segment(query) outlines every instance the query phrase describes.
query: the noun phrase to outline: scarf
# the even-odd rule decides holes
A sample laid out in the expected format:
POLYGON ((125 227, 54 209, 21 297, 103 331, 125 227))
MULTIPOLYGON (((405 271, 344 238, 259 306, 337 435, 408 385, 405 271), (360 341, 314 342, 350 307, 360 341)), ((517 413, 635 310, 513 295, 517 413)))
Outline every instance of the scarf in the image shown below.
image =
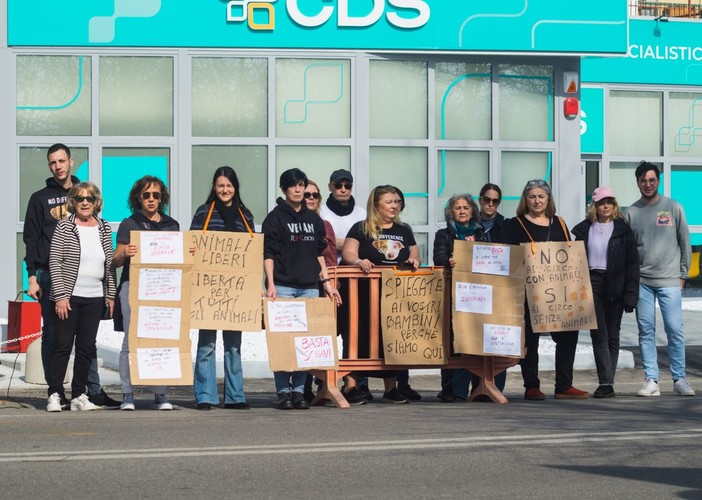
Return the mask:
POLYGON ((464 240, 468 237, 474 236, 475 232, 476 225, 474 221, 470 220, 468 226, 463 225, 455 222, 455 221, 450 223, 452 229, 458 240, 464 240))
POLYGON ((353 212, 355 205, 355 201, 352 195, 347 204, 343 205, 339 202, 330 194, 326 202, 327 207, 335 214, 342 217, 350 214, 353 212))
POLYGON ((240 217, 237 208, 233 202, 231 206, 226 206, 219 198, 215 198, 215 207, 220 215, 224 223, 225 231, 238 232, 236 221, 240 217))

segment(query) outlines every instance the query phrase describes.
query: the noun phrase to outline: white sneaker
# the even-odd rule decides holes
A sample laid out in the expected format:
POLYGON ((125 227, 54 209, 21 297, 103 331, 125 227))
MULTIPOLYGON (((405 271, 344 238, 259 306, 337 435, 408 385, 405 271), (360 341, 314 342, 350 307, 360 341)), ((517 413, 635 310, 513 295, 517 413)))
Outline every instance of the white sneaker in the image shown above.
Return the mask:
POLYGON ((652 379, 646 379, 641 389, 638 391, 637 396, 644 397, 660 396, 660 390, 658 382, 652 379))
POLYGON ((46 410, 48 412, 61 412, 62 410, 61 399, 59 393, 54 393, 49 396, 47 405, 46 410))
POLYGON ((674 382, 674 391, 677 395, 682 396, 695 396, 695 393, 685 378, 681 378, 674 382))
POLYGON ((87 394, 81 394, 80 396, 71 400, 71 411, 90 411, 99 409, 99 407, 89 401, 87 394))
POLYGON ((120 406, 120 410, 132 411, 136 410, 135 409, 135 405, 133 395, 133 393, 123 393, 123 400, 120 406))
POLYGON ((173 408, 172 404, 168 400, 165 394, 154 394, 154 403, 153 408, 156 410, 172 410, 173 408))

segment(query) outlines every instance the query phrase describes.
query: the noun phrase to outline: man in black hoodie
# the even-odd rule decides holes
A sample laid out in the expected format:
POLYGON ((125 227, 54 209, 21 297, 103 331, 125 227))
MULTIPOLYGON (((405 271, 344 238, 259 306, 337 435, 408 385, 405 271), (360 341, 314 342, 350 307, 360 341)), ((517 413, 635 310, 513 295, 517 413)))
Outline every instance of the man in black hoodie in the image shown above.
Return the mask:
MULTIPOLYGON (((57 223, 67 217, 67 196, 73 185, 81 181, 70 173, 73 166, 70 150, 67 146, 59 143, 51 146, 47 153, 48 166, 52 176, 46 180, 46 187, 32 194, 29 201, 24 223, 23 238, 26 249, 25 261, 29 279, 28 295, 36 300, 40 301, 42 314, 42 361, 45 374, 48 374, 54 345, 54 303, 49 299, 51 284, 49 269, 49 253, 51 242, 57 223)), ((101 387, 95 357, 91 366, 88 379, 89 401, 104 408, 119 408, 120 403, 109 398, 101 387)), ((68 401, 62 401, 62 406, 68 406, 68 401)))

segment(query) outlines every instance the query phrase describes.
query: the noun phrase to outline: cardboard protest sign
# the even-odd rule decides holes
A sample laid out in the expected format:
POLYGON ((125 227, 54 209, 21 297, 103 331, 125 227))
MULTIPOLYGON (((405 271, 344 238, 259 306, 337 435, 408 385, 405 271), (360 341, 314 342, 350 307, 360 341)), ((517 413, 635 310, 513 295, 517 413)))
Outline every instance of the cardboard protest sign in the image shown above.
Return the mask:
POLYGON ((234 232, 212 231, 186 231, 186 240, 197 248, 193 258, 193 266, 190 297, 190 327, 201 329, 261 331, 261 300, 263 277, 263 235, 234 232))
POLYGON ((445 285, 443 271, 437 270, 422 269, 415 272, 383 270, 382 274, 381 303, 380 309, 382 336, 382 342, 385 364, 392 365, 412 364, 417 365, 442 365, 446 363, 446 354, 443 344, 443 310, 445 285))
POLYGON ((267 299, 263 300, 265 325, 270 367, 272 371, 300 371, 316 369, 338 369, 337 335, 336 328, 336 305, 327 298, 300 298, 294 299, 278 298, 274 300, 267 299))
POLYGON ((522 247, 488 243, 455 241, 453 255, 457 263, 452 272, 452 319, 454 339, 453 343, 454 351, 458 353, 489 356, 524 357, 524 268, 522 247))
POLYGON ((191 349, 189 334, 190 280, 192 257, 188 250, 189 245, 182 232, 142 231, 131 231, 130 241, 138 246, 137 254, 130 259, 129 292, 130 318, 129 333, 129 356, 131 380, 134 385, 192 385, 193 379, 191 349))
POLYGON ((596 329, 597 324, 585 247, 581 240, 571 242, 540 242, 535 244, 535 252, 532 252, 529 244, 524 245, 526 272, 526 290, 532 329, 537 333, 596 329))

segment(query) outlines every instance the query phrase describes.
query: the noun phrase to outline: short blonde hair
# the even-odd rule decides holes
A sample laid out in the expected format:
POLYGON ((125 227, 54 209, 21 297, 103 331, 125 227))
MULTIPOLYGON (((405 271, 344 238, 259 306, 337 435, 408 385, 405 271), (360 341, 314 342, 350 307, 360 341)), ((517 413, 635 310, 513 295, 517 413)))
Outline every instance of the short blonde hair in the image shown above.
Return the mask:
POLYGON ((72 186, 68 194, 67 201, 67 209, 69 213, 75 213, 75 205, 76 201, 75 198, 81 191, 85 190, 88 196, 95 197, 95 202, 93 205, 93 215, 102 211, 103 201, 99 188, 91 182, 81 182, 72 186))
MULTIPOLYGON (((597 222, 597 202, 591 201, 588 206, 587 215, 587 219, 591 222, 597 222)), ((607 199, 611 199, 613 204, 612 219, 619 219, 624 217, 616 199, 617 198, 604 198, 607 199)))

